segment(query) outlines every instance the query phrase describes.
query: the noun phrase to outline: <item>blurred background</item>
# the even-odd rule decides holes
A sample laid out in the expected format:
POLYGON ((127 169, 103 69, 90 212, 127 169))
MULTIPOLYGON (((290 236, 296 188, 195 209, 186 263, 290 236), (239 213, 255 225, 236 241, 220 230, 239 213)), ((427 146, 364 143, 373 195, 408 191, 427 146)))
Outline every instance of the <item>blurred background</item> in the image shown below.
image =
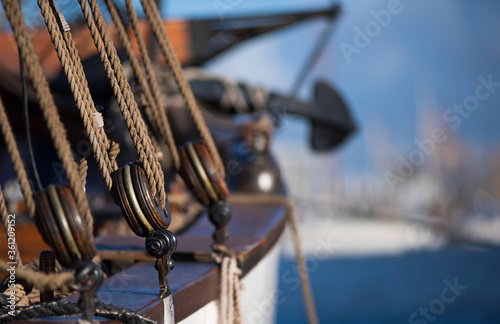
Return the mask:
MULTIPOLYGON (((341 15, 334 23, 332 36, 327 39, 326 46, 297 92, 292 89, 303 67, 329 25, 326 20, 318 19, 294 25, 244 42, 204 65, 212 74, 266 88, 283 95, 296 95, 304 101, 313 101, 313 84, 324 79, 342 94, 357 124, 357 132, 334 152, 316 153, 309 146, 310 125, 301 119, 288 115, 275 131, 273 150, 278 159, 291 196, 297 207, 303 245, 321 323, 499 323, 500 305, 500 137, 498 122, 500 118, 500 2, 495 0, 469 1, 356 0, 333 2, 341 5, 341 15)), ((163 16, 169 18, 219 17, 221 21, 229 17, 307 11, 331 7, 332 0, 194 0, 190 1, 168 0, 161 4, 163 16)), ((298 280, 291 239, 286 232, 281 262, 277 304, 277 323, 306 323, 306 318, 298 280)))

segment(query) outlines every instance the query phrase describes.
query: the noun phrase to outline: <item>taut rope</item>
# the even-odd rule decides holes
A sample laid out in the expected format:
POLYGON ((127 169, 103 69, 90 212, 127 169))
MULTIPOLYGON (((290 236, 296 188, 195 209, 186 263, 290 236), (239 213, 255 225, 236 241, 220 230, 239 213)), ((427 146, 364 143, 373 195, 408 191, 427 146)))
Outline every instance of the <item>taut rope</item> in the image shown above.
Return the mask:
POLYGON ((90 0, 79 0, 80 6, 89 29, 111 85, 121 111, 145 172, 150 187, 153 195, 158 197, 162 206, 165 206, 166 196, 164 186, 164 179, 162 170, 159 161, 134 97, 131 89, 124 72, 104 19, 96 1, 90 0))
MULTIPOLYGON (((166 60, 172 71, 178 87, 185 100, 200 134, 207 145, 209 152, 220 175, 224 178, 225 170, 221 158, 199 108, 170 42, 157 7, 153 0, 141 0, 145 15, 150 23, 153 33, 166 60)), ((285 206, 292 231, 303 294, 310 323, 318 323, 312 292, 303 254, 300 247, 300 239, 292 203, 285 197, 281 196, 229 195, 229 202, 252 204, 281 204, 285 206)), ((229 249, 222 259, 218 261, 221 265, 221 319, 225 322, 240 322, 242 318, 241 309, 236 302, 236 315, 233 311, 234 301, 240 301, 240 287, 238 269, 234 261, 234 252, 229 249)), ((213 247, 221 252, 221 247, 213 247)))
MULTIPOLYGON (((4 323, 8 323, 15 320, 27 320, 47 317, 62 316, 81 315, 84 311, 79 303, 69 302, 48 302, 50 303, 45 303, 33 305, 26 307, 17 307, 13 316, 6 312, 0 315, 0 322, 4 323)), ((95 315, 101 317, 122 323, 137 324, 157 324, 157 322, 146 317, 119 306, 101 303, 100 302, 95 305, 95 315)), ((80 319, 76 322, 82 324, 86 324, 91 322, 80 319)))
POLYGON ((191 89, 185 77, 180 63, 176 55, 166 32, 163 26, 163 22, 154 0, 141 0, 142 5, 147 19, 150 22, 152 31, 159 45, 161 51, 171 69, 179 89, 186 102, 188 108, 201 137, 207 146, 211 157, 220 176, 225 179, 225 169, 222 160, 209 130, 205 122, 202 114, 197 104, 191 89))
POLYGON ((28 74, 30 77, 45 120, 47 124, 58 157, 61 161, 72 191, 74 194, 78 210, 87 223, 88 227, 92 227, 93 220, 82 185, 77 166, 72 154, 70 145, 67 139, 66 131, 61 121, 46 79, 36 53, 23 17, 20 5, 17 0, 2 0, 2 4, 15 36, 22 58, 26 65, 28 74))
MULTIPOLYGON (((57 155, 62 163, 72 191, 74 193, 78 211, 83 217, 88 227, 92 228, 93 221, 77 168, 77 165, 73 158, 64 126, 61 122, 41 66, 37 57, 22 14, 21 8, 17 0, 2 0, 2 4, 15 36, 20 53, 20 57, 24 61, 43 114, 56 150, 57 155)), ((33 191, 20 153, 3 105, 0 100, 0 124, 3 136, 24 196, 29 214, 32 220, 35 216, 36 208, 33 191)), ((73 273, 65 272, 57 274, 47 274, 34 271, 25 267, 20 267, 19 259, 15 277, 35 286, 41 290, 68 290, 67 284, 74 281, 73 273)), ((7 271, 11 269, 12 265, 0 260, 0 270, 7 271)), ((17 294, 22 293, 16 287, 17 294)), ((92 230, 88 235, 92 235, 92 230)))
POLYGON ((112 0, 104 0, 107 6, 114 24, 117 29, 118 35, 128 57, 135 77, 141 88, 140 95, 149 121, 157 133, 159 133, 168 146, 172 157, 175 168, 178 169, 180 165, 180 161, 166 112, 161 101, 161 95, 158 82, 149 57, 144 39, 139 28, 139 22, 133 4, 127 0, 126 4, 136 39, 140 49, 145 71, 141 67, 139 61, 134 52, 131 41, 119 12, 112 0))
MULTIPOLYGON (((157 195, 164 206, 166 198, 163 175, 154 147, 126 77, 96 0, 78 0, 101 60, 147 177, 153 195, 157 195)), ((98 125, 94 117, 97 112, 90 94, 80 58, 73 39, 53 1, 37 0, 61 64, 65 73, 91 143, 93 152, 107 186, 111 191, 112 183, 111 173, 117 169, 116 156, 118 149, 116 144, 108 140, 103 128, 98 125)), ((25 62, 57 152, 74 193, 79 211, 91 230, 93 222, 82 185, 86 168, 86 156, 82 161, 79 174, 68 143, 64 127, 61 123, 40 64, 38 60, 21 13, 21 9, 17 0, 1 0, 19 46, 22 58, 25 62)), ((141 98, 145 103, 150 121, 166 142, 172 154, 175 167, 179 168, 179 159, 166 113, 161 101, 161 95, 156 77, 138 23, 138 19, 131 0, 125 0, 132 27, 139 46, 145 70, 141 69, 139 62, 133 51, 132 45, 118 11, 111 0, 105 0, 131 63, 136 78, 142 88, 143 94, 141 98)), ((225 173, 224 166, 214 142, 172 47, 154 0, 141 0, 145 13, 162 52, 172 71, 177 84, 219 174, 224 177, 225 173)), ((225 245, 214 245, 214 257, 221 266, 221 323, 242 323, 241 299, 239 279, 241 275, 234 252, 225 245)), ((229 202, 240 204, 281 204, 285 206, 292 232, 306 308, 310 324, 318 321, 304 257, 300 248, 300 241, 293 206, 287 198, 282 196, 250 195, 230 195, 229 202)), ((0 101, 0 125, 20 183, 30 216, 34 216, 35 208, 32 190, 3 106, 0 101)), ((25 269, 18 269, 15 276, 34 284, 42 290, 68 289, 66 284, 74 280, 73 274, 67 272, 49 275, 25 269)), ((6 209, 0 190, 0 213, 5 224, 6 209)), ((0 270, 6 270, 11 266, 0 260, 0 270)))
POLYGON ((278 204, 283 205, 286 209, 288 220, 292 233, 295 252, 300 275, 299 275, 307 313, 308 317, 309 323, 314 324, 318 323, 318 319, 313 295, 304 256, 301 249, 299 232, 298 234, 297 221, 292 202, 286 197, 279 195, 251 195, 239 194, 237 195, 230 195, 228 199, 230 203, 239 204, 252 204, 269 205, 278 204))
POLYGON ((220 315, 219 320, 221 324, 243 323, 243 316, 241 296, 241 292, 242 286, 240 280, 242 273, 237 264, 236 256, 234 251, 225 245, 218 245, 214 244, 213 249, 222 254, 222 257, 216 253, 212 253, 215 260, 220 266, 221 277, 220 282, 220 290, 219 311, 220 315))

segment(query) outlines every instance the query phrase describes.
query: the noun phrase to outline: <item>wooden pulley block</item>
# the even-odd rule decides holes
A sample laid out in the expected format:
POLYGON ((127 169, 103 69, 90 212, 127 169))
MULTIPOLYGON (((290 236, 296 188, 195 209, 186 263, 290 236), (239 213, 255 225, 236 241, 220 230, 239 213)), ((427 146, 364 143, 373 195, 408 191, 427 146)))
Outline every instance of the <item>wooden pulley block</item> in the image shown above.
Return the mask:
POLYGON ((119 205, 126 220, 133 232, 140 237, 146 237, 154 231, 161 230, 166 230, 170 224, 171 218, 170 206, 167 199, 165 203, 165 208, 158 202, 157 198, 152 195, 143 169, 138 162, 134 163, 129 163, 115 172, 113 178, 113 192, 115 202, 119 205))
POLYGON ((191 141, 180 147, 179 151, 181 162, 181 167, 179 172, 188 187, 203 205, 208 206, 223 200, 227 197, 229 193, 224 181, 218 173, 204 143, 200 141, 191 141))
POLYGON ((91 261, 96 254, 95 246, 91 240, 90 235, 86 227, 83 219, 79 212, 71 189, 65 185, 51 185, 46 189, 37 194, 35 221, 40 232, 44 240, 54 251, 58 259, 62 265, 69 268, 78 263, 91 261))

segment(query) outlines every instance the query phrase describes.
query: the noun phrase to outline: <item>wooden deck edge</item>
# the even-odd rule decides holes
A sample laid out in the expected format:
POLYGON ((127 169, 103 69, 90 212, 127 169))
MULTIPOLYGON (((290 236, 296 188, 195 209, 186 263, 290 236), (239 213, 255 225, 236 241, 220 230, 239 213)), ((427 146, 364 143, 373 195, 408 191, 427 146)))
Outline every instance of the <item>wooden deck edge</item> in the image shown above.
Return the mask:
MULTIPOLYGON (((176 323, 181 321, 218 297, 220 282, 219 267, 209 259, 212 225, 202 221, 199 225, 184 235, 180 236, 179 240, 186 243, 173 257, 177 264, 168 278, 172 288, 176 323), (199 246, 193 251, 189 250, 191 244, 200 244, 202 241, 208 245, 199 246), (199 262, 205 258, 208 262, 199 262)), ((231 223, 231 233, 236 233, 228 243, 236 250, 242 271, 244 276, 252 270, 277 242, 284 230, 286 223, 285 207, 279 206, 270 206, 257 208, 253 206, 241 206, 236 209, 239 217, 231 223), (251 236, 243 236, 247 232, 251 236)), ((107 279, 99 290, 97 295, 102 302, 124 307, 162 323, 164 315, 164 302, 157 297, 159 291, 157 274, 152 261, 137 263, 125 270, 107 279)), ((128 242, 129 248, 127 253, 116 254, 116 251, 100 250, 101 257, 116 255, 122 257, 130 253, 138 255, 146 253, 135 249, 135 243, 128 242)), ((76 323, 77 317, 66 318, 33 320, 28 323, 45 323, 49 322, 66 323, 76 323)), ((77 294, 64 299, 68 301, 75 301, 79 299, 77 294)), ((103 323, 116 323, 104 319, 103 323)))

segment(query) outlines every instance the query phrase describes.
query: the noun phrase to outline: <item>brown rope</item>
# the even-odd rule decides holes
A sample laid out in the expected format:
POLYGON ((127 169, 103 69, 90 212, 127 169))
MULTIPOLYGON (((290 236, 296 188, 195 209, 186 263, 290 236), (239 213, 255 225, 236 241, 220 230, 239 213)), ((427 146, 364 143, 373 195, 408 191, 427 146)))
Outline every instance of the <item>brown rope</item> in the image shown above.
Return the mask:
POLYGON ((161 108, 161 95, 156 77, 149 57, 145 43, 139 28, 137 15, 131 2, 126 2, 127 8, 138 44, 142 55, 145 71, 141 67, 139 61, 134 52, 131 41, 119 12, 115 4, 112 0, 104 0, 107 6, 114 24, 117 29, 118 35, 128 57, 135 77, 141 88, 141 100, 145 106, 145 111, 149 121, 154 128, 161 136, 166 143, 171 153, 175 168, 178 169, 180 165, 180 159, 176 148, 175 143, 165 110, 161 108))
POLYGON ((134 76, 139 83, 142 88, 141 91, 138 91, 141 96, 141 101, 144 106, 149 106, 157 103, 153 99, 151 92, 148 86, 147 87, 147 82, 142 72, 138 58, 134 55, 134 50, 124 23, 117 7, 113 0, 104 0, 107 7, 113 22, 116 28, 120 41, 124 47, 126 53, 134 73, 134 76), (146 97, 142 96, 146 95, 146 97))
MULTIPOLYGON (((83 157, 80 160, 80 164, 79 162, 78 170, 82 181, 82 185, 85 189, 86 184, 86 180, 88 167, 88 163, 92 152, 91 148, 85 152, 83 157)), ((110 159, 116 163, 116 157, 118 154, 120 150, 119 148, 119 144, 113 141, 108 141, 111 143, 108 152, 110 159)), ((110 188, 108 185, 108 190, 112 190, 112 183, 110 188)))
POLYGON ((141 103, 148 118, 152 123, 155 132, 160 132, 156 122, 160 118, 155 115, 152 108, 156 103, 149 88, 138 59, 135 55, 134 51, 124 24, 115 3, 111 0, 105 0, 107 7, 117 31, 118 35, 128 57, 137 82, 138 82, 141 87, 140 91, 138 91, 141 103))
POLYGON ((166 111, 163 107, 161 97, 161 93, 159 84, 155 74, 145 41, 139 27, 138 17, 131 0, 126 0, 126 7, 131 20, 131 24, 133 28, 136 39, 137 40, 143 61, 147 78, 151 87, 153 97, 157 105, 152 107, 152 108, 157 110, 157 114, 159 117, 158 121, 160 130, 162 133, 162 137, 167 144, 171 152, 175 168, 179 170, 180 164, 180 159, 175 143, 166 111))
POLYGON ((90 228, 93 224, 93 220, 78 172, 78 168, 72 154, 70 145, 67 139, 66 131, 61 121, 41 65, 39 61, 25 23, 19 2, 16 0, 2 0, 4 9, 11 26, 23 59, 26 65, 28 74, 31 78, 34 89, 56 150, 57 156, 61 161, 77 204, 78 210, 87 223, 90 228))
POLYGON ((238 266, 235 252, 225 244, 213 244, 212 247, 213 251, 212 256, 216 263, 220 265, 220 272, 221 276, 220 281, 220 298, 219 305, 220 323, 224 324, 243 323, 243 317, 241 295, 242 286, 240 280, 242 273, 238 266))
POLYGON ((15 306, 21 306, 19 307, 29 306, 30 302, 30 301, 24 289, 24 287, 20 284, 15 284, 15 285, 7 289, 2 293, 7 296, 12 296, 13 294, 14 298, 15 306))
MULTIPOLYGON (((68 80, 69 84, 82 119, 94 153, 95 158, 108 188, 110 191, 112 186, 112 180, 111 173, 117 169, 116 161, 110 159, 108 151, 110 145, 103 128, 98 126, 94 116, 97 111, 94 105, 78 52, 71 34, 67 29, 62 32, 59 27, 65 24, 58 24, 56 18, 56 14, 60 21, 64 21, 64 17, 57 9, 53 0, 50 1, 38 0, 38 4, 46 24, 58 57, 68 80)), ((85 178, 81 179, 85 182, 85 178)))
POLYGON ((162 170, 147 130, 128 82, 117 54, 102 14, 95 0, 88 0, 90 7, 90 11, 86 0, 79 0, 80 6, 103 65, 116 97, 119 106, 143 167, 153 195, 157 195, 163 206, 165 204, 166 196, 164 186, 164 178, 162 170))
MULTIPOLYGON (((68 291, 67 284, 74 282, 74 275, 69 272, 63 272, 56 274, 46 274, 41 272, 37 272, 27 268, 22 269, 18 268, 15 272, 16 279, 20 279, 24 281, 28 284, 34 285, 41 291, 53 290, 57 290, 68 291)), ((6 272, 13 267, 2 260, 0 260, 0 270, 6 272)))
POLYGON ((145 15, 150 23, 152 31, 159 45, 161 51, 167 62, 172 70, 177 85, 186 102, 201 137, 205 142, 217 170, 223 179, 225 177, 225 171, 223 163, 213 139, 195 99, 190 87, 185 77, 180 63, 174 51, 165 29, 159 12, 154 0, 141 0, 145 15))
POLYGON ((151 93, 156 104, 152 106, 153 110, 156 110, 157 119, 156 120, 161 133, 164 140, 167 144, 171 152, 175 168, 179 170, 180 164, 180 159, 175 143, 166 111, 163 107, 161 97, 161 92, 152 64, 145 41, 139 27, 139 23, 137 15, 131 0, 126 0, 126 6, 131 22, 132 27, 141 53, 147 79, 151 88, 151 93))
MULTIPOLYGON (((88 101, 92 102, 88 85, 79 54, 74 40, 70 32, 64 32, 63 35, 70 53, 70 57, 72 57, 74 62, 75 67, 78 75, 82 83, 82 87, 88 90, 84 93, 89 97, 88 101)), ((98 127, 97 137, 105 139, 101 144, 103 149, 108 151, 108 155, 110 162, 107 166, 111 173, 117 169, 118 169, 116 158, 120 150, 118 143, 108 139, 106 133, 102 127, 98 127)), ((98 156, 97 157, 94 152, 95 159, 99 164, 99 168, 102 169, 101 163, 102 163, 98 156)), ((92 121, 95 121, 95 118, 84 119, 84 124, 89 123, 92 121)), ((106 177, 105 179, 108 189, 110 189, 110 185, 109 181, 106 177)), ((96 109, 94 105, 94 110, 91 109, 92 117, 94 116, 96 109)), ((112 185, 112 179, 110 179, 111 183, 112 185)))
MULTIPOLYGON (((12 244, 8 242, 9 235, 8 227, 9 229, 9 224, 8 220, 9 216, 6 204, 1 187, 0 188, 0 214, 4 228, 7 241, 9 245, 12 244)), ((14 260, 16 263, 17 268, 22 266, 22 262, 17 242, 15 242, 14 245, 14 260)), ((9 249, 9 251, 13 251, 11 250, 9 249)))
POLYGON ((156 102, 161 106, 161 93, 159 85, 157 80, 156 75, 153 69, 152 64, 146 44, 143 36, 140 30, 138 17, 133 4, 131 0, 125 0, 126 9, 130 18, 130 22, 140 51, 144 66, 147 78, 151 87, 153 97, 156 102))
POLYGON ((6 144, 8 152, 14 168, 26 205, 29 214, 31 218, 34 218, 36 206, 33 195, 33 190, 26 171, 25 165, 16 141, 3 104, 0 99, 0 128, 6 144))
POLYGON ((308 273, 306 266, 305 259, 301 249, 299 232, 298 234, 297 222, 292 202, 284 196, 278 195, 257 195, 233 194, 228 197, 228 201, 233 204, 249 204, 270 205, 277 204, 282 205, 286 208, 288 220, 291 228, 299 272, 299 276, 301 281, 302 291, 304 298, 309 323, 314 324, 318 323, 318 319, 308 273))
POLYGON ((80 160, 78 167, 79 174, 82 182, 82 185, 85 189, 86 184, 86 180, 88 167, 88 161, 90 158, 91 148, 89 148, 84 154, 80 160))

